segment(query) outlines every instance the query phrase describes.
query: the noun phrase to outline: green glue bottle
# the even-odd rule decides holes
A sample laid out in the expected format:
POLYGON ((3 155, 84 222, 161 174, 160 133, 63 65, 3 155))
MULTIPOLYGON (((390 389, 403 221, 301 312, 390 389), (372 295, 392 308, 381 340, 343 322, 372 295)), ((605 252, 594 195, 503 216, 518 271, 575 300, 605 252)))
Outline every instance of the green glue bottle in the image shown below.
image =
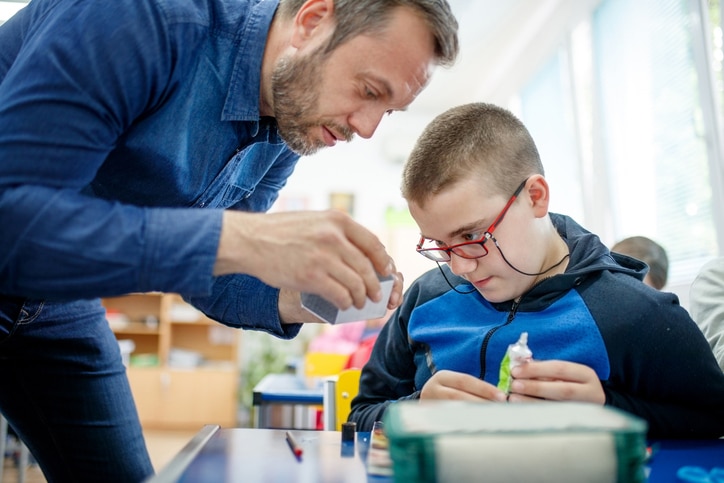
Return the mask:
POLYGON ((532 359, 532 353, 527 344, 528 336, 528 332, 522 332, 518 341, 514 344, 509 345, 500 367, 499 380, 497 387, 506 394, 510 394, 510 386, 513 380, 511 373, 513 368, 532 359))

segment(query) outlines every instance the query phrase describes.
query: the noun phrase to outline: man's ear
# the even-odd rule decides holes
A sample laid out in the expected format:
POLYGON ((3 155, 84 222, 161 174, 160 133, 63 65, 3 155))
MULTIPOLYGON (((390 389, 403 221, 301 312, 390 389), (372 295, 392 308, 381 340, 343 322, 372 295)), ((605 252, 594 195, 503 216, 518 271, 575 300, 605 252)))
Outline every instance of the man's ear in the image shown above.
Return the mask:
POLYGON ((291 45, 297 49, 301 49, 320 37, 324 37, 333 31, 334 25, 334 0, 307 0, 300 8, 295 16, 291 41, 291 45))
POLYGON ((550 199, 550 193, 549 186, 546 180, 543 176, 538 174, 530 177, 525 189, 531 202, 534 214, 537 217, 547 216, 550 199))

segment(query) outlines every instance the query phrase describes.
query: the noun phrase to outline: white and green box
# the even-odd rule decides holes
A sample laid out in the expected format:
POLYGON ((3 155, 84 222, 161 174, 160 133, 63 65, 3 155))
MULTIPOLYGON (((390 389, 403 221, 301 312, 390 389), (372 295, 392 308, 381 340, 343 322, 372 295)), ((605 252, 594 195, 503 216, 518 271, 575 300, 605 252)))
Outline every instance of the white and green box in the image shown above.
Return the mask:
POLYGON ((524 404, 480 403, 457 401, 402 401, 389 406, 384 417, 385 429, 389 442, 395 482, 480 482, 623 483, 645 481, 646 434, 647 422, 620 410, 593 404, 573 402, 544 402, 524 404))

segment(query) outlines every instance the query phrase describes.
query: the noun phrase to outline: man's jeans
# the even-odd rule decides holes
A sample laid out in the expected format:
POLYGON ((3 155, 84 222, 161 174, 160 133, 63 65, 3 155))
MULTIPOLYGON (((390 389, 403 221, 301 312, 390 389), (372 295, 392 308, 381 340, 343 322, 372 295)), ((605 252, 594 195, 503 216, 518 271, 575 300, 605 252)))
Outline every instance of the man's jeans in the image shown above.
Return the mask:
POLYGON ((153 471, 117 342, 105 318, 105 311, 98 299, 66 302, 35 301, 0 295, 0 411, 27 445, 49 481, 138 482, 151 475, 153 471))

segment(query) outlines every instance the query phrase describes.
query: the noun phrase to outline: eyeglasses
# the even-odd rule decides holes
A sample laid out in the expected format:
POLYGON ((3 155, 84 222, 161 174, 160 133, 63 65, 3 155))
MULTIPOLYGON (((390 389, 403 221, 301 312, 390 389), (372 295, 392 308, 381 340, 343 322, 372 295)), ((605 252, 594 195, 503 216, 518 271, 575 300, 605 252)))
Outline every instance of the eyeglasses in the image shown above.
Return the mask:
POLYGON ((427 258, 437 262, 450 262, 452 252, 461 258, 470 259, 475 259, 484 257, 488 254, 488 250, 485 245, 488 240, 493 237, 493 232, 502 221, 508 210, 523 189, 528 180, 527 178, 520 184, 499 214, 488 228, 480 239, 465 242, 448 247, 442 247, 436 246, 437 242, 421 236, 416 248, 416 251, 427 258))

